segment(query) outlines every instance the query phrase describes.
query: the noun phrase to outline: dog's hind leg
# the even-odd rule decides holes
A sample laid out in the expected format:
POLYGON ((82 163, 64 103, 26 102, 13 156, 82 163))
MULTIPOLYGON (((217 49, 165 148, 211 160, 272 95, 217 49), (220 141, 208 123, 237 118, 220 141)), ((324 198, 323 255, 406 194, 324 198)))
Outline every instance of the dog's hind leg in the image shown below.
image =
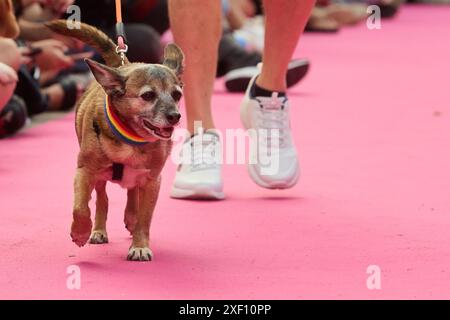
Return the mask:
POLYGON ((138 197, 138 187, 134 187, 136 188, 130 189, 128 190, 127 195, 127 202, 125 210, 124 219, 124 223, 126 228, 130 233, 130 235, 132 235, 136 225, 137 219, 138 197))
POLYGON ((92 175, 84 168, 82 167, 77 169, 74 182, 74 196, 73 219, 71 230, 71 239, 80 247, 85 245, 89 238, 92 227, 92 223, 90 215, 89 202, 94 186, 95 181, 92 180, 92 175))
POLYGON ((101 244, 108 243, 108 238, 106 228, 106 224, 108 208, 108 198, 106 192, 106 181, 100 181, 96 183, 95 188, 97 196, 96 203, 96 212, 95 219, 94 228, 91 234, 89 241, 92 244, 101 244))
POLYGON ((150 250, 149 245, 150 224, 159 193, 160 185, 160 177, 153 180, 149 180, 145 186, 139 188, 138 200, 139 198, 136 224, 133 234, 132 244, 129 250, 127 258, 128 260, 139 261, 151 261, 153 257, 152 251, 150 250))

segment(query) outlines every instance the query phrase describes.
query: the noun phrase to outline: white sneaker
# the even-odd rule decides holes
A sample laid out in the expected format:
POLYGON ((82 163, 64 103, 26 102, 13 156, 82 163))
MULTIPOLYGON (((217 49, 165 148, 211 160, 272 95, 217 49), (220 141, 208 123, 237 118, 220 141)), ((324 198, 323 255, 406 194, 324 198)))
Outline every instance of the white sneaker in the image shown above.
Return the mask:
POLYGON ((285 189, 293 187, 298 181, 300 174, 297 152, 293 142, 291 131, 289 114, 290 110, 289 103, 287 97, 279 97, 275 91, 271 97, 251 97, 250 90, 257 77, 257 75, 252 78, 247 89, 245 97, 241 105, 241 120, 250 135, 250 157, 248 167, 248 171, 252 180, 257 184, 262 187, 270 189, 285 189))
POLYGON ((190 138, 184 143, 181 154, 181 163, 178 168, 170 196, 177 199, 221 200, 224 199, 221 161, 222 148, 219 136, 212 130, 194 136, 190 138))

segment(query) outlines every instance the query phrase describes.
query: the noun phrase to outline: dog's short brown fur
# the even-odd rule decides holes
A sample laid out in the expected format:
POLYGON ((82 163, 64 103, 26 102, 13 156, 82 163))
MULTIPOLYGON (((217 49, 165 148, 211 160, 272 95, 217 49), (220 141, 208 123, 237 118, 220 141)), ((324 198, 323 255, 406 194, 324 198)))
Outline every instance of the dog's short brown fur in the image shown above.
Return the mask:
POLYGON ((107 36, 95 28, 85 24, 81 24, 81 29, 67 29, 65 21, 59 20, 46 24, 50 29, 61 34, 74 37, 96 48, 102 55, 108 66, 89 60, 87 62, 97 81, 88 90, 80 100, 76 112, 76 131, 80 147, 74 186, 74 204, 71 237, 78 246, 82 246, 88 241, 95 244, 108 243, 106 227, 108 200, 105 188, 107 181, 112 181, 113 163, 124 165, 123 178, 119 183, 129 191, 124 218, 125 225, 133 237, 131 246, 128 253, 128 260, 147 261, 152 259, 152 253, 149 247, 149 233, 151 220, 159 192, 162 169, 171 149, 172 143, 170 139, 174 126, 179 119, 178 107, 182 85, 180 78, 182 72, 184 56, 180 49, 174 44, 167 45, 162 65, 125 62, 122 67, 120 56, 115 52, 116 46, 107 36), (116 137, 108 125, 104 111, 105 92, 109 97, 113 108, 123 123, 150 142, 146 145, 134 146, 126 143, 116 137), (88 203, 95 188, 97 196, 95 221, 92 225, 88 203))

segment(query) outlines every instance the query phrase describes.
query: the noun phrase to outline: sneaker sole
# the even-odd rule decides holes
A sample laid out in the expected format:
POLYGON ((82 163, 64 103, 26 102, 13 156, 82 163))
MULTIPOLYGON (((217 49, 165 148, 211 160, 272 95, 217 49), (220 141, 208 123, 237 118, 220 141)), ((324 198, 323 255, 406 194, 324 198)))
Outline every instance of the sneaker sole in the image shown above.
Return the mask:
POLYGON ((261 179, 257 173, 255 171, 253 166, 249 165, 246 167, 251 178, 255 183, 261 187, 268 189, 277 189, 281 190, 285 189, 289 189, 293 187, 298 183, 300 176, 300 172, 298 168, 297 168, 295 176, 290 180, 286 181, 279 181, 267 182, 261 179))
MULTIPOLYGON (((249 68, 239 69, 229 72, 225 77, 225 86, 229 92, 245 92, 246 88, 247 88, 250 81, 254 74, 254 72, 249 70, 255 70, 251 67, 249 68)), ((305 60, 294 60, 289 64, 286 78, 287 82, 287 87, 289 88, 295 85, 305 77, 308 72, 309 68, 309 61, 305 60)))
POLYGON ((200 188, 195 190, 189 189, 185 189, 173 187, 171 192, 170 197, 175 199, 179 199, 202 200, 221 200, 225 199, 225 194, 222 192, 212 190, 205 188, 200 188))

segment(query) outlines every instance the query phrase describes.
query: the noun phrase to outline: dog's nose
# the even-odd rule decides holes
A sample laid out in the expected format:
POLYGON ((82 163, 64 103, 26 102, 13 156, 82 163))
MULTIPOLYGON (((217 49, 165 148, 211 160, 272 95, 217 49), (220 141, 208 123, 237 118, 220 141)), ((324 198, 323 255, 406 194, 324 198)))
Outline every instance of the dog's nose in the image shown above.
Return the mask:
POLYGON ((167 114, 166 113, 166 118, 168 122, 172 125, 174 125, 178 123, 181 117, 181 114, 178 112, 171 112, 167 114))

